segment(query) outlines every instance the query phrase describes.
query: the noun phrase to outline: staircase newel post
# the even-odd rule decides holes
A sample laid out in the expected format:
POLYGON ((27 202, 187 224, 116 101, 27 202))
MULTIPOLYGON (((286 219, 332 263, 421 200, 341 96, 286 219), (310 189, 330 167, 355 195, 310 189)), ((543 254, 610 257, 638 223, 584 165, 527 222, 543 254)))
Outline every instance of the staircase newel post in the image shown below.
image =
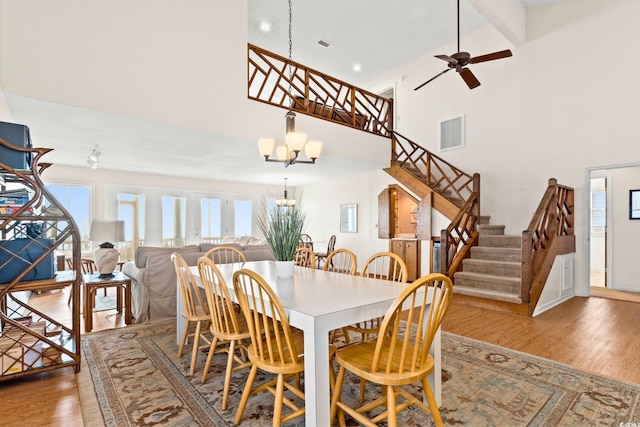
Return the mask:
MULTIPOLYGON (((449 264, 448 255, 449 252, 448 247, 448 234, 446 229, 441 230, 440 247, 440 273, 449 276, 448 272, 449 268, 449 264)), ((449 277, 452 281, 454 280, 453 276, 449 277)))
POLYGON ((521 289, 520 296, 523 303, 529 303, 530 299, 530 291, 532 283, 532 256, 533 252, 532 241, 532 236, 530 231, 526 230, 522 232, 522 240, 521 244, 522 250, 522 255, 521 289))
POLYGON ((480 219, 481 212, 480 197, 480 173, 474 173, 472 180, 472 191, 477 194, 477 199, 475 204, 476 206, 476 213, 475 211, 476 218, 475 231, 478 231, 478 226, 480 219))

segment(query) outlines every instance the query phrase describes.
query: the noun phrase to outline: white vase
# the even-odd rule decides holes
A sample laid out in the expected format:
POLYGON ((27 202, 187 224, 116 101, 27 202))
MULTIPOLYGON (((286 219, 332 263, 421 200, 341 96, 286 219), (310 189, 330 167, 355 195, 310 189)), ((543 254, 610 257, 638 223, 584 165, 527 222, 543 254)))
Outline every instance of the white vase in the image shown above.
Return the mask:
POLYGON ((295 264, 293 260, 291 261, 275 261, 276 273, 277 277, 282 278, 288 278, 293 277, 294 267, 295 264))

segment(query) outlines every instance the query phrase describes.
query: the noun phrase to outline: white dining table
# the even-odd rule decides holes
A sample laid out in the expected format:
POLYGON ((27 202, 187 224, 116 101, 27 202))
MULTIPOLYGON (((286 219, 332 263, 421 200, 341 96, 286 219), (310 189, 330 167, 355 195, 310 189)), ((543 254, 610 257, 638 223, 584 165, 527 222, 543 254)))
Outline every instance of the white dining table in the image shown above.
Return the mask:
MULTIPOLYGON (((277 295, 287 313, 290 324, 304 331, 304 360, 305 404, 306 408, 305 423, 306 427, 330 425, 330 391, 328 374, 329 360, 329 333, 334 329, 384 315, 392 303, 406 285, 401 283, 295 266, 293 278, 277 278, 274 261, 259 261, 242 264, 217 264, 235 301, 232 278, 234 271, 244 268, 254 271, 264 278, 277 295)), ((435 363, 434 371, 429 380, 439 405, 441 401, 441 359, 440 332, 438 331, 431 350, 435 363)), ((178 342, 185 323, 180 315, 177 315, 177 338, 178 342)), ((200 277, 196 266, 190 267, 198 282, 200 277)), ((178 313, 182 313, 182 302, 178 291, 178 313)))

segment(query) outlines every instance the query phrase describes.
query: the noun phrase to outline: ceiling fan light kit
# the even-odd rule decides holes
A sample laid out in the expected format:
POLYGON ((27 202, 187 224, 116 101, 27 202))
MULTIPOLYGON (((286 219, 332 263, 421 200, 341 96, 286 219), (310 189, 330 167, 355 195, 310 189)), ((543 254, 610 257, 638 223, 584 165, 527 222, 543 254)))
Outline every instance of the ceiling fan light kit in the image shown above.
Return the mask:
POLYGON ((458 0, 457 5, 457 52, 451 55, 435 55, 435 57, 448 62, 448 68, 431 78, 414 89, 416 91, 445 73, 454 69, 459 74, 470 89, 480 86, 480 83, 471 70, 467 67, 468 65, 500 59, 512 56, 511 50, 504 50, 474 57, 471 57, 470 53, 461 51, 460 48, 460 1, 458 0))

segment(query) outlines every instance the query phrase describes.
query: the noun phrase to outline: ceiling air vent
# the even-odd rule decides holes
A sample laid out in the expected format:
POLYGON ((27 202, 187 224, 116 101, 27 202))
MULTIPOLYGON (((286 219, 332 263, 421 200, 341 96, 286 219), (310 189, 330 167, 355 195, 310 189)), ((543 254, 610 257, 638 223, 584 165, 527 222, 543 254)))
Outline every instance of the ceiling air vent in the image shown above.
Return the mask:
POLYGON ((317 43, 322 46, 326 48, 330 47, 332 45, 327 41, 322 39, 317 42, 317 43))
POLYGON ((440 151, 443 151, 460 148, 464 147, 464 116, 459 116, 446 120, 440 121, 440 151))

